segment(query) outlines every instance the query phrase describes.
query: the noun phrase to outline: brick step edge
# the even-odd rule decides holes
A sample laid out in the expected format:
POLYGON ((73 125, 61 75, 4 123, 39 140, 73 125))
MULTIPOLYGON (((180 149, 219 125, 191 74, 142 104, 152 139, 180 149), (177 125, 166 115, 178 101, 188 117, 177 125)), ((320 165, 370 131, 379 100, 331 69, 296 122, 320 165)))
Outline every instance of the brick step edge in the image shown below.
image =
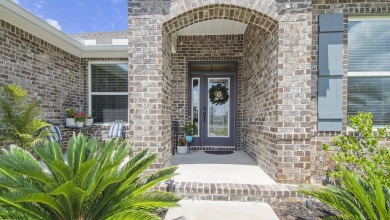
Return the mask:
MULTIPOLYGON (((228 183, 210 183, 188 182, 175 182, 174 193, 183 197, 183 199, 202 200, 228 201, 255 202, 266 202, 270 203, 285 202, 293 202, 304 201, 305 197, 297 192, 298 185, 281 184, 269 185, 238 184, 228 183)), ((154 190, 167 191, 167 183, 160 183, 154 187, 154 190)))

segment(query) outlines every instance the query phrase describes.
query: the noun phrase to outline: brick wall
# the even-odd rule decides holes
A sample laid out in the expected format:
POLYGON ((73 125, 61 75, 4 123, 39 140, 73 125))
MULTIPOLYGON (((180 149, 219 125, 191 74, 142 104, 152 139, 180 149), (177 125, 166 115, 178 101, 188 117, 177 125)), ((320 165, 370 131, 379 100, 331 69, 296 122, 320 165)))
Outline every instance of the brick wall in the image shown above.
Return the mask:
POLYGON ((331 161, 328 159, 330 152, 323 151, 322 146, 323 143, 329 143, 333 137, 339 134, 334 132, 317 132, 317 86, 318 64, 318 20, 319 14, 340 13, 344 13, 344 57, 343 104, 343 130, 342 134, 346 134, 347 128, 347 84, 348 62, 348 17, 351 15, 378 15, 382 14, 387 15, 390 11, 390 1, 384 1, 361 0, 357 1, 351 0, 312 0, 312 6, 313 10, 312 15, 313 22, 312 33, 312 71, 311 76, 312 80, 311 87, 311 113, 312 121, 311 125, 312 129, 312 137, 311 144, 313 149, 312 160, 311 182, 321 183, 324 178, 325 178, 324 171, 333 167, 331 161))
MULTIPOLYGON (((159 15, 149 15, 148 12, 155 13, 155 11, 142 11, 143 16, 138 16, 139 11, 136 8, 137 3, 133 2, 129 2, 130 9, 129 12, 129 134, 132 138, 134 145, 138 148, 148 148, 151 152, 160 154, 157 163, 153 164, 152 169, 164 167, 170 163, 171 149, 171 80, 169 63, 171 46, 169 34, 162 31, 162 23, 159 15)), ((147 4, 149 8, 153 8, 154 4, 147 4)))
MULTIPOLYGON (((42 100, 42 109, 41 118, 51 123, 58 125, 64 125, 65 119, 65 108, 82 106, 86 110, 88 103, 88 61, 105 61, 109 62, 116 61, 126 62, 129 58, 80 58, 64 51, 57 47, 44 41, 38 37, 33 35, 18 28, 0 19, 0 85, 4 83, 9 84, 15 84, 29 91, 29 95, 34 98, 38 98, 42 100)), ((69 130, 63 129, 64 145, 72 134, 69 130)), ((86 133, 91 134, 86 129, 86 133)))
POLYGON ((6 83, 9 84, 16 84, 29 91, 29 95, 42 100, 43 113, 44 119, 57 124, 62 123, 65 117, 65 107, 72 106, 86 105, 87 101, 86 84, 87 86, 86 75, 82 68, 82 59, 70 54, 51 44, 0 19, 0 84, 6 83))
MULTIPOLYGON (((188 63, 192 61, 238 61, 239 66, 238 69, 238 79, 242 73, 243 40, 243 35, 208 35, 206 36, 179 36, 177 43, 177 53, 172 55, 172 120, 179 121, 180 124, 183 124, 188 113, 188 63)), ((237 136, 238 138, 240 135, 240 130, 241 126, 239 121, 237 136)))
POLYGON ((276 94, 277 86, 276 82, 277 76, 277 33, 276 31, 271 34, 265 32, 255 26, 248 26, 244 35, 243 75, 240 78, 240 89, 238 101, 239 105, 239 120, 241 123, 242 134, 240 137, 244 150, 256 160, 260 167, 264 169, 271 177, 276 178, 277 164, 275 152, 276 146, 276 129, 277 125, 276 116, 277 105, 276 100, 276 94))

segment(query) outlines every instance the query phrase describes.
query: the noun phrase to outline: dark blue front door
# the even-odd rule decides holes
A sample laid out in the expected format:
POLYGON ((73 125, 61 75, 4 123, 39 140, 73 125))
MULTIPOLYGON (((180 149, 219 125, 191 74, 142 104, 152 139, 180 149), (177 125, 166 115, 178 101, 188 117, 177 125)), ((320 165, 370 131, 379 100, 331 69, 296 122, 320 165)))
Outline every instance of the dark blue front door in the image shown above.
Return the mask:
POLYGON ((190 114, 194 121, 198 123, 198 130, 194 136, 194 146, 235 146, 236 129, 236 93, 235 74, 221 73, 200 73, 192 74, 190 80, 190 114), (229 98, 224 104, 214 104, 210 102, 209 91, 213 85, 215 86, 219 84, 225 86, 228 90, 229 98))

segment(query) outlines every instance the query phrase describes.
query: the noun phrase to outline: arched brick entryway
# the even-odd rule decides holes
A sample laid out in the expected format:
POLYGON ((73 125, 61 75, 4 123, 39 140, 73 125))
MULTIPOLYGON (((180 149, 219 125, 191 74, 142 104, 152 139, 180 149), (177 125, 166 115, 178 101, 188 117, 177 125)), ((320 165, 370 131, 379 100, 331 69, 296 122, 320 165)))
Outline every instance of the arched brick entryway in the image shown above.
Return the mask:
MULTIPOLYGON (((287 183, 308 181, 310 177, 310 100, 311 17, 305 9, 288 9, 273 1, 245 1, 225 0, 222 5, 213 2, 176 0, 171 2, 159 1, 129 1, 129 108, 130 132, 137 147, 152 149, 160 155, 156 168, 168 165, 171 157, 171 132, 170 125, 172 117, 178 115, 175 103, 187 101, 177 93, 178 88, 173 85, 179 81, 177 72, 182 72, 181 77, 186 77, 186 68, 178 69, 188 61, 213 60, 236 60, 240 62, 241 73, 239 77, 239 117, 241 130, 239 136, 240 141, 247 152, 257 159, 260 166, 277 181, 287 183), (229 19, 249 24, 244 36, 235 36, 235 41, 242 41, 242 53, 228 54, 208 58, 204 56, 194 56, 183 60, 171 53, 172 43, 171 34, 192 24, 213 19, 229 19), (173 63, 179 60, 178 64, 173 63)), ((192 39, 202 41, 201 36, 192 39)), ((233 41, 228 38, 226 45, 233 41)))
POLYGON ((256 26, 269 33, 272 33, 277 27, 277 21, 271 17, 258 11, 248 8, 240 7, 242 6, 223 4, 214 4, 212 5, 208 5, 201 7, 195 8, 178 15, 164 23, 164 30, 168 32, 168 33, 172 33, 195 23, 215 19, 224 19, 237 21, 256 26))

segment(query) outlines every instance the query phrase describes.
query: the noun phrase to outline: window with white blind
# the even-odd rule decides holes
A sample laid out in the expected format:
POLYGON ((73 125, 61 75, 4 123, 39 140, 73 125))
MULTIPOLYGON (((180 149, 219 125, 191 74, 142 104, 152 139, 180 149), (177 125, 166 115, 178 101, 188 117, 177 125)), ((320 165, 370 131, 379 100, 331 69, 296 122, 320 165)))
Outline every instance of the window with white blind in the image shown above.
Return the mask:
POLYGON ((355 115, 361 112, 371 112, 373 115, 373 124, 380 126, 390 124, 390 18, 384 17, 373 17, 355 18, 353 17, 349 19, 348 28, 348 115, 355 115))
POLYGON ((119 120, 127 121, 128 115, 128 63, 90 63, 89 70, 90 70, 89 83, 90 81, 89 106, 90 112, 92 112, 94 117, 94 122, 101 123, 108 123, 112 121, 119 120))

